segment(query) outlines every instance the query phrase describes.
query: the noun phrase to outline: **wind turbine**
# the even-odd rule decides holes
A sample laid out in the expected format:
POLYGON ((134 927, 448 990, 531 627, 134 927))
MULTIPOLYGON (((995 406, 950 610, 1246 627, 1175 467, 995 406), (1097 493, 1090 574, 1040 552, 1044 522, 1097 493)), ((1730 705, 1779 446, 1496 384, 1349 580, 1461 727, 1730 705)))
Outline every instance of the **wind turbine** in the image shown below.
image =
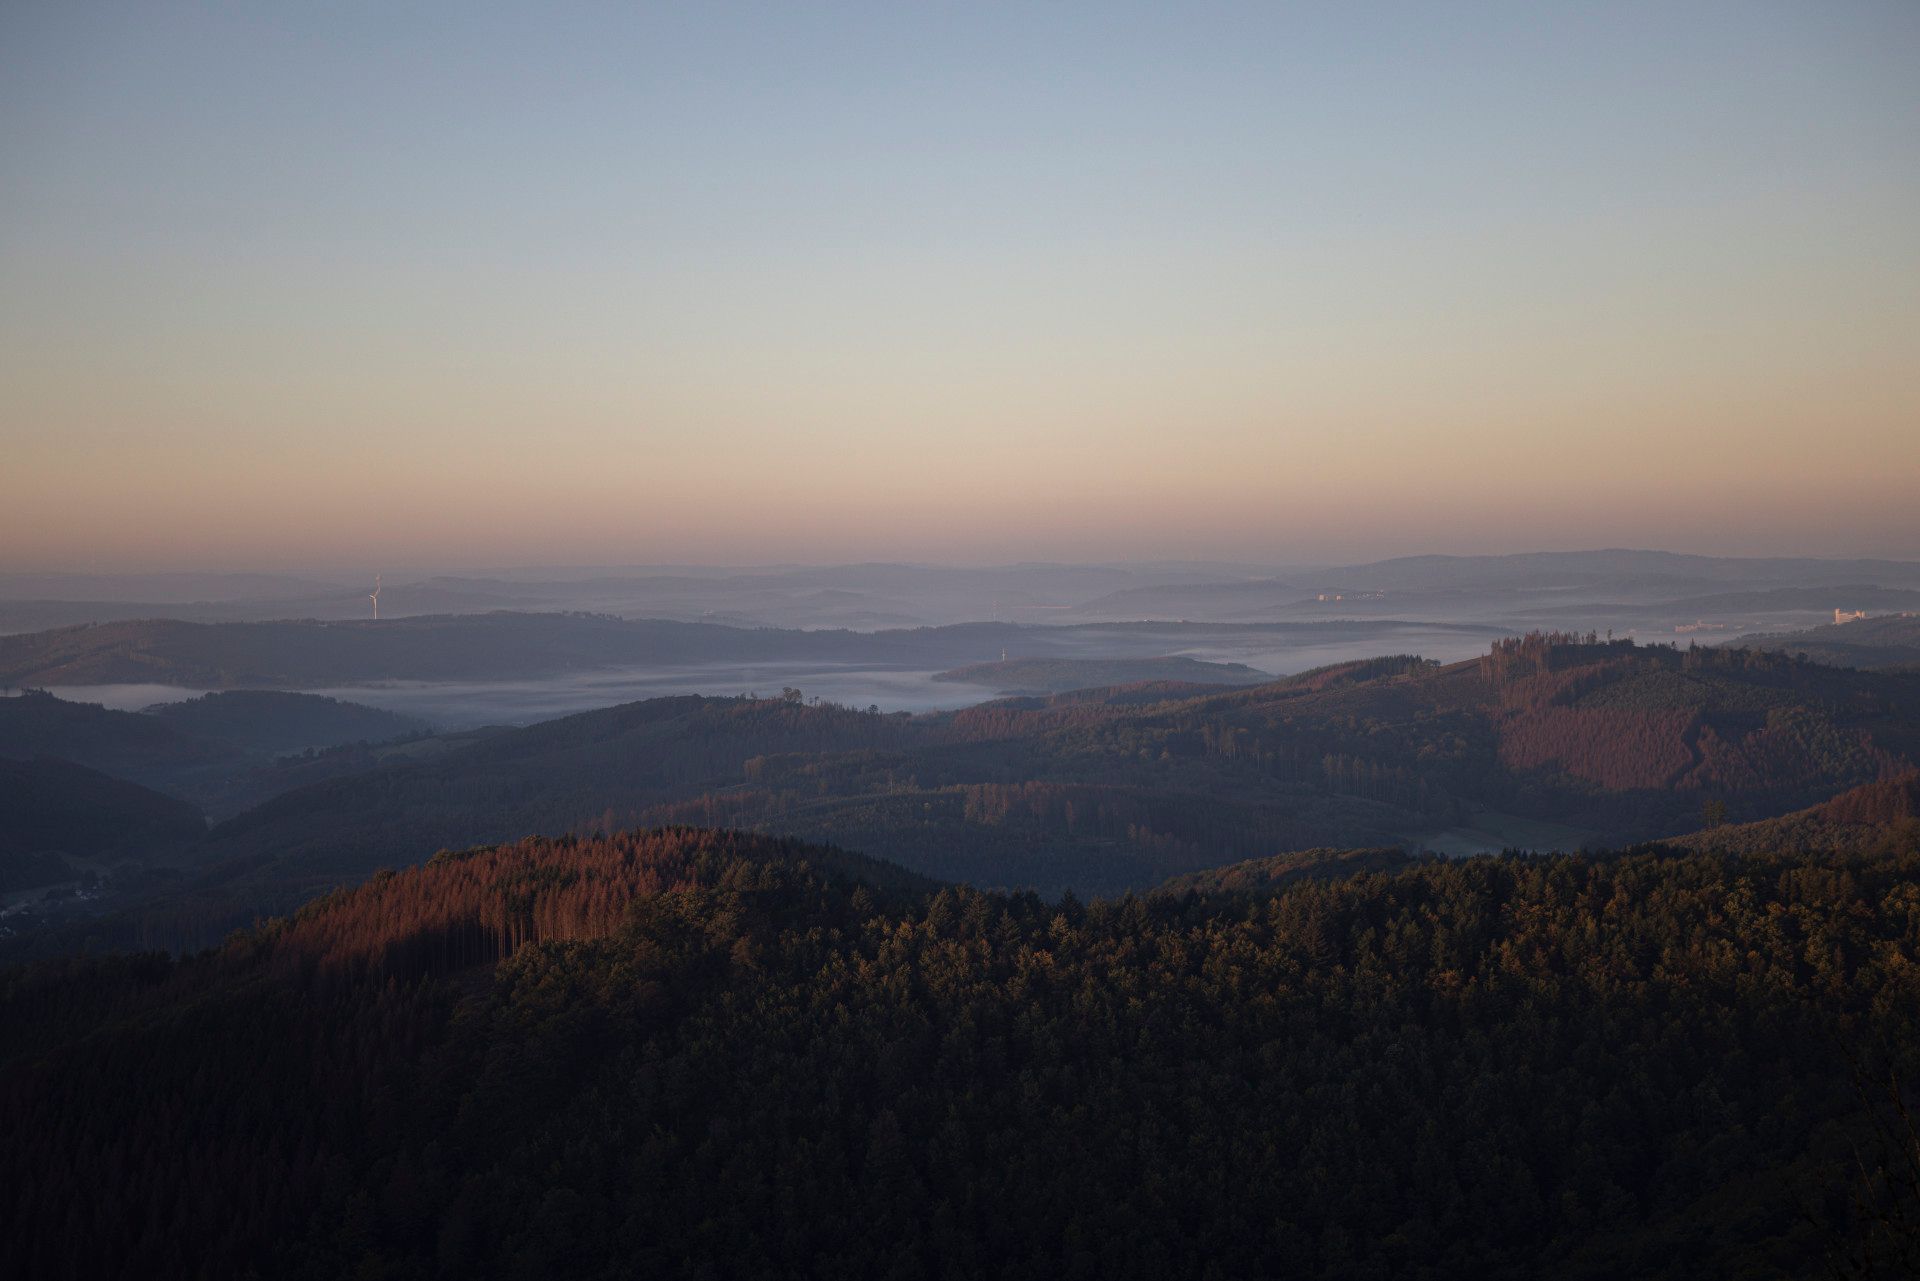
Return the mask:
POLYGON ((381 575, 376 573, 376 586, 370 594, 373 607, 373 616, 374 620, 379 620, 379 598, 381 586, 381 575))

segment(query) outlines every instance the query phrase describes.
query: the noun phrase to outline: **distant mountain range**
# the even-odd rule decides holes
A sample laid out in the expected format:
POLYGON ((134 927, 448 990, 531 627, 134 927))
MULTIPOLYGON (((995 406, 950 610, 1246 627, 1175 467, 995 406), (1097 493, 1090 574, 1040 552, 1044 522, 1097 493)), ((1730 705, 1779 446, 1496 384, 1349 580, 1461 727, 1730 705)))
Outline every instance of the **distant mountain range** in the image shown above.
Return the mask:
MULTIPOLYGON (((1717 620, 1744 630, 1811 623, 1834 608, 1894 608, 1895 599, 1858 597, 1861 592, 1920 591, 1920 562, 1865 559, 1707 557, 1656 551, 1604 550, 1481 556, 1416 556, 1345 566, 1287 567, 1220 563, 1024 564, 977 568, 879 563, 821 567, 572 569, 386 575, 380 606, 384 618, 499 611, 583 611, 621 616, 763 627, 880 630, 987 620, 1032 623, 1074 620, 1304 621, 1317 618, 1394 617, 1432 621, 1497 622, 1517 629, 1545 623, 1665 631, 1725 609, 1733 616, 1717 620), (1802 592, 1803 599, 1767 598, 1772 591, 1802 592)), ((0 633, 150 617, 209 622, 364 619, 371 615, 371 570, 362 584, 283 575, 0 575, 0 633)))

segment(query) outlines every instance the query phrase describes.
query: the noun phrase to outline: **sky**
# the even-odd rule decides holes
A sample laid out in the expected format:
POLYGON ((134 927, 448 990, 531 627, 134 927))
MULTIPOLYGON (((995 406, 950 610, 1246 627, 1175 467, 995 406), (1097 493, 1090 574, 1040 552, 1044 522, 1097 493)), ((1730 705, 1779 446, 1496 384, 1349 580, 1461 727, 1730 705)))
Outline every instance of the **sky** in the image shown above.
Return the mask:
POLYGON ((0 570, 817 561, 1222 558, 1288 564, 1402 554, 1630 545, 1724 554, 1920 556, 1920 5, 1859 2, 789 5, 106 4, 5 0, 0 35, 0 570))

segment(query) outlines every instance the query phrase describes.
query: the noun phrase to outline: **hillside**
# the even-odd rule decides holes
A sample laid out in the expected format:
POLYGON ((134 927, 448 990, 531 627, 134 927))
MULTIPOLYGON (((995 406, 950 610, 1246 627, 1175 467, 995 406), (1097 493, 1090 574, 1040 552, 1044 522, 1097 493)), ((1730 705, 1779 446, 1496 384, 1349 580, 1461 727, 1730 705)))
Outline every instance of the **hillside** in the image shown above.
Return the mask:
POLYGON ((0 760, 63 759, 188 801, 215 818, 227 818, 289 789, 398 760, 413 760, 485 737, 479 733, 402 741, 391 738, 390 731, 417 736, 421 727, 411 719, 314 696, 251 692, 215 696, 135 714, 30 691, 0 700, 0 760), (362 744, 367 734, 378 734, 386 743, 362 744), (304 748, 304 755, 278 756, 304 748))
MULTIPOLYGON (((587 612, 633 618, 731 622, 741 626, 862 628, 937 625, 993 616, 1038 621, 1062 604, 1130 585, 1216 580, 1232 568, 1156 564, 1135 567, 1031 564, 974 568, 874 563, 836 566, 598 568, 584 572, 527 570, 432 575, 418 580, 387 574, 381 600, 383 617, 479 613, 500 610, 587 612)), ((0 631, 17 631, 82 622, 167 617, 206 622, 304 618, 357 621, 369 615, 365 584, 279 582, 253 585, 209 575, 0 574, 0 631)))
POLYGON ((207 694, 195 699, 160 704, 146 709, 148 714, 194 736, 227 743, 244 751, 274 756, 363 742, 375 743, 428 732, 426 723, 405 715, 321 696, 279 691, 243 690, 207 694))
POLYGON ((1269 894, 1187 894, 1088 906, 944 889, 825 849, 683 829, 454 853, 325 899, 200 957, 79 959, 0 973, 0 1182, 16 1189, 5 1228, 14 1266, 35 1278, 238 1276, 1211 1276, 1652 1277, 1818 1275, 1840 1251, 1897 1246, 1920 1206, 1870 1171, 1897 1155, 1874 1125, 1872 1082, 1918 1067, 1911 863, 1655 857, 1427 862, 1387 875, 1281 884, 1269 894))
POLYGON ((1212 895, 1238 893, 1270 893, 1299 881, 1312 879, 1335 880, 1366 872, 1396 873, 1416 864, 1417 858, 1398 848, 1344 850, 1322 849, 1299 851, 1235 863, 1170 879, 1160 888, 1164 893, 1212 895))
MULTIPOLYGON (((1439 669, 1412 659, 1372 660, 1246 689, 1136 703, 1123 688, 1088 697, 1000 701, 946 715, 873 717, 843 709, 736 700, 656 700, 534 726, 433 763, 430 777, 384 776, 379 793, 420 792, 409 813, 434 796, 507 797, 525 823, 674 818, 786 824, 800 834, 838 840, 916 864, 914 830, 976 828, 970 850, 1042 828, 1074 845, 1108 845, 1122 862, 1211 831, 1208 849, 1193 846, 1193 869, 1220 863, 1222 850, 1368 844, 1385 831, 1449 825, 1480 806, 1588 825, 1624 841, 1665 835, 1716 798, 1738 819, 1781 813, 1893 772, 1920 755, 1920 681, 1724 651, 1544 644, 1502 649, 1486 660, 1439 669), (685 813, 647 810, 671 800, 685 813)), ((342 779, 325 831, 354 831, 354 812, 380 813, 364 782, 342 779)), ((286 797, 241 827, 310 811, 324 798, 305 792, 286 797)), ((973 867, 927 867, 936 874, 1003 883, 976 859, 973 867)), ((1114 887, 1141 883, 1130 870, 1114 887)))
POLYGON ((934 680, 982 686, 1004 694, 1049 694, 1146 682, 1176 682, 1197 685, 1240 685, 1270 682, 1276 677, 1244 664, 1209 662, 1179 655, 1137 659, 1115 660, 1055 658, 1018 658, 970 665, 936 674, 934 680))
POLYGON ((1833 665, 1866 669, 1920 669, 1920 614, 1904 613, 1879 616, 1820 626, 1799 632, 1743 637, 1738 644, 1782 652, 1833 665))
POLYGON ((0 700, 0 759, 27 760, 44 756, 68 761, 160 791, 203 802, 219 794, 233 777, 248 767, 249 755, 237 747, 192 734, 165 719, 118 711, 33 691, 0 700))
POLYGON ((1819 804, 1778 817, 1748 823, 1717 825, 1664 842, 1675 847, 1740 853, 1787 848, 1840 855, 1855 855, 1900 849, 1920 850, 1920 771, 1853 788, 1819 804))
POLYGON ((0 760, 0 890, 16 890, 71 879, 78 874, 68 859, 111 861, 126 858, 147 862, 163 862, 204 836, 205 821, 193 805, 68 762, 44 758, 28 761, 0 760))

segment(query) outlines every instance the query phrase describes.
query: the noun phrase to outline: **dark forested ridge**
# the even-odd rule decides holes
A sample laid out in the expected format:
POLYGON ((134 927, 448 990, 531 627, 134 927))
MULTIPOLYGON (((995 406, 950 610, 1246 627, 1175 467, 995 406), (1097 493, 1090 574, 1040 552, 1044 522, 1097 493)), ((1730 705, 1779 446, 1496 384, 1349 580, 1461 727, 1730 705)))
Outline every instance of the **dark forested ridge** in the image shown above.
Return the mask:
POLYGON ((161 719, 62 699, 41 692, 29 691, 14 697, 0 698, 0 759, 26 760, 44 756, 68 761, 153 788, 189 798, 197 797, 246 765, 245 753, 232 745, 196 736, 161 719))
POLYGON ((190 734, 231 744, 243 750, 270 755, 282 755, 359 743, 377 743, 428 732, 430 726, 414 717, 318 695, 271 690, 233 690, 151 707, 146 712, 190 734))
POLYGON ((1422 859, 1398 848, 1369 849, 1310 849, 1243 861, 1171 878, 1159 889, 1171 894, 1271 893, 1297 881, 1309 879, 1340 879, 1364 872, 1397 872, 1417 864, 1422 859))
POLYGON ((1920 854, 1911 848, 1857 860, 1645 854, 1417 863, 1395 871, 1090 904, 941 888, 852 856, 762 838, 681 830, 519 844, 450 855, 327 898, 202 956, 75 959, 0 972, 0 1187, 10 1188, 7 1258, 23 1277, 367 1276, 1702 1277, 1900 1276, 1899 1244, 1920 1206, 1880 1173, 1904 1140, 1877 1083, 1913 1068, 1920 997, 1920 854))
POLYGON ((92 860, 156 861, 177 856, 205 834, 205 819, 191 804, 65 761, 43 758, 27 761, 0 760, 0 892, 69 881, 81 875, 92 860))
MULTIPOLYGON (((385 754, 376 745, 422 734, 424 726, 410 718, 313 695, 250 691, 222 694, 136 713, 60 698, 43 691, 29 690, 0 700, 0 759, 26 760, 44 757, 67 761, 190 801, 216 817, 228 817, 283 791, 327 777, 373 768, 385 754), (281 755, 307 748, 302 758, 281 755)), ((438 747, 469 741, 472 736, 453 736, 443 744, 408 744, 407 755, 427 754, 438 747)))

